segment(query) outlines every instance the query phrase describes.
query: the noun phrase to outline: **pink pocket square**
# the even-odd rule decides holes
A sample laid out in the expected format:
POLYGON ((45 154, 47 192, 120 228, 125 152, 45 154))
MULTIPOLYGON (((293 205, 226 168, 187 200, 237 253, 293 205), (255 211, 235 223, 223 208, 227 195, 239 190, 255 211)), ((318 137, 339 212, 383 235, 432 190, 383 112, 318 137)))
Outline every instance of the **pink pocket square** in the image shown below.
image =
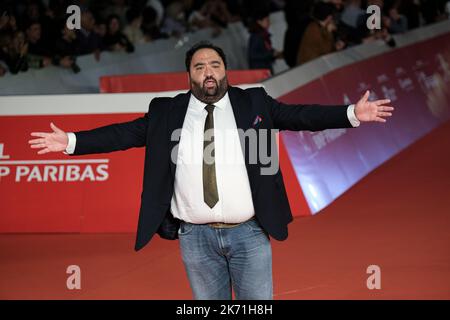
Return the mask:
POLYGON ((254 120, 253 123, 253 127, 257 126, 259 124, 263 121, 262 117, 259 115, 257 115, 254 120))

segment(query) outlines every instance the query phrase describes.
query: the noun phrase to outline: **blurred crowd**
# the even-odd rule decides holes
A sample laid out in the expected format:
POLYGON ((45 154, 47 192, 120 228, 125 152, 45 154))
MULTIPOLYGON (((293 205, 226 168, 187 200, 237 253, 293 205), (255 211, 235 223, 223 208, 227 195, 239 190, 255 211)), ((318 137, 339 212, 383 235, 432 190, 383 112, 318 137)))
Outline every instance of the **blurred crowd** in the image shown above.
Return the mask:
POLYGON ((100 61, 102 51, 133 52, 137 44, 152 42, 160 38, 179 37, 186 33, 209 27, 212 31, 211 37, 217 37, 231 22, 242 21, 249 31, 248 60, 250 68, 267 68, 271 70, 275 59, 284 59, 291 68, 328 53, 361 43, 382 39, 390 46, 396 46, 391 35, 448 18, 450 1, 442 0, 168 0, 2 0, 0 7, 0 76, 8 72, 15 74, 33 68, 43 68, 52 65, 70 69, 76 73, 81 71, 75 60, 81 55, 92 54, 100 61), (288 28, 285 35, 283 52, 273 49, 269 31, 270 23, 269 13, 284 10, 288 28), (365 13, 367 6, 375 4, 381 8, 381 27, 373 30, 367 28, 366 22, 370 14, 365 13), (68 29, 66 22, 68 18, 67 7, 74 4, 81 8, 81 29, 68 29))
POLYGON ((257 24, 256 33, 250 30, 251 34, 249 45, 249 62, 251 67, 262 67, 271 69, 275 60, 283 58, 289 67, 295 67, 326 54, 356 45, 382 39, 389 47, 395 47, 396 43, 392 35, 402 33, 429 24, 449 19, 450 1, 446 0, 301 0, 285 0, 283 9, 285 14, 287 28, 284 38, 284 46, 282 52, 273 49, 268 32, 270 22, 268 11, 255 13, 253 21, 257 24), (379 9, 379 26, 373 18, 373 11, 367 12, 367 8, 375 4, 379 9))
POLYGON ((122 51, 132 53, 137 44, 151 42, 158 39, 172 37, 179 37, 185 33, 208 27, 213 29, 212 37, 218 36, 229 23, 240 20, 245 1, 198 0, 48 0, 3 0, 0 4, 0 76, 8 71, 14 74, 33 68, 44 68, 50 64, 72 69, 75 73, 81 71, 76 62, 76 56, 94 53, 96 59, 101 60, 101 51, 122 51), (81 29, 70 30, 65 23, 70 15, 66 13, 67 7, 74 4, 81 8, 81 29))

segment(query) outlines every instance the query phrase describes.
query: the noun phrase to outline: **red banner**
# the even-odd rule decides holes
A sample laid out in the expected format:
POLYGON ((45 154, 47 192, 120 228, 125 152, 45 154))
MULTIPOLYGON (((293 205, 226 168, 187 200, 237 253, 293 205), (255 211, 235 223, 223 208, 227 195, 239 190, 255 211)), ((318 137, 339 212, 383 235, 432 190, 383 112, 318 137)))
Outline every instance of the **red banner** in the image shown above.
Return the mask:
MULTIPOLYGON (((141 92, 154 92, 182 90, 189 90, 189 82, 187 72, 172 72, 170 73, 146 74, 120 75, 114 76, 105 76, 100 78, 100 92, 105 93, 118 93, 141 92)), ((227 73, 228 80, 231 85, 247 84, 258 83, 266 79, 270 76, 270 71, 267 69, 258 69, 256 70, 228 70, 227 73)))

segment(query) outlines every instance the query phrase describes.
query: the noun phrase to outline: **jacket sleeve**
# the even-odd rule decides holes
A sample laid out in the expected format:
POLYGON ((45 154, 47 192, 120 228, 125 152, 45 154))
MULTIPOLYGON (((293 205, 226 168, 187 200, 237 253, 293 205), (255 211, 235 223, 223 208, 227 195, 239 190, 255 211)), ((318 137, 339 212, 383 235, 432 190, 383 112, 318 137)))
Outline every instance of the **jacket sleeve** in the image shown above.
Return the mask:
POLYGON ((314 104, 310 105, 294 104, 285 104, 276 100, 271 97, 263 89, 264 93, 265 99, 269 106, 269 110, 275 129, 297 131, 303 130, 316 131, 328 129, 343 128, 351 128, 353 127, 348 118, 347 113, 348 105, 322 105, 314 104))
POLYGON ((105 153, 128 149, 135 147, 145 147, 150 113, 153 102, 153 99, 149 107, 149 111, 144 116, 128 122, 118 123, 100 127, 85 131, 81 131, 75 132, 76 138, 76 145, 73 155, 79 155, 99 153, 105 153))

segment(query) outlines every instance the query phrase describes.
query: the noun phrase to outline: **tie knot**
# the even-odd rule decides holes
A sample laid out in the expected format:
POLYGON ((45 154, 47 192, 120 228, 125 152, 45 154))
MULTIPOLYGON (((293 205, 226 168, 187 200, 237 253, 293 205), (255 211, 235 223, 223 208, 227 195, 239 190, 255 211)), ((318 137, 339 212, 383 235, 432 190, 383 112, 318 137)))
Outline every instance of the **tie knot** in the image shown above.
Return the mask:
POLYGON ((206 111, 207 109, 208 114, 211 114, 213 111, 215 107, 214 105, 210 104, 209 104, 205 106, 206 111))

